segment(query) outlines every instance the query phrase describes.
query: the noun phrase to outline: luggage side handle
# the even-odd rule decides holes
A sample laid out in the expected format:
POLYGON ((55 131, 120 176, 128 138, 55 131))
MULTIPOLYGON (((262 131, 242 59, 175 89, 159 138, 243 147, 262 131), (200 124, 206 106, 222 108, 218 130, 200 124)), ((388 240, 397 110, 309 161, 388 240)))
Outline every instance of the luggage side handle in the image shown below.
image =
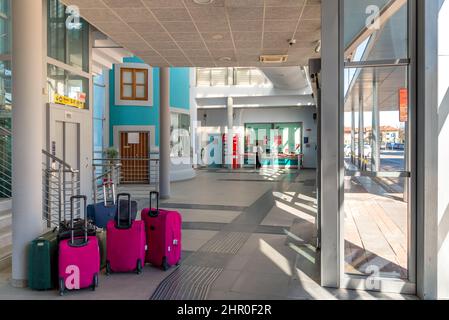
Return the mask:
POLYGON ((150 206, 149 215, 151 217, 157 217, 159 214, 159 192, 155 191, 151 191, 150 193, 149 200, 149 208, 150 206), (154 195, 156 199, 156 211, 153 212, 152 208, 152 199, 154 195))
POLYGON ((72 196, 70 199, 71 211, 70 209, 71 217, 71 236, 70 245, 76 247, 85 246, 88 242, 88 233, 87 212, 87 196, 81 195, 75 195, 77 196, 72 196), (75 243, 75 238, 74 217, 74 201, 76 200, 82 200, 83 204, 84 214, 85 219, 84 220, 84 242, 80 243, 75 243))
POLYGON ((121 193, 117 195, 117 218, 116 225, 118 229, 128 229, 132 227, 132 215, 131 210, 132 212, 131 199, 131 195, 128 193, 121 193), (121 212, 120 199, 121 198, 124 197, 126 197, 128 202, 128 211, 129 217, 128 226, 121 226, 120 221, 121 221, 120 216, 121 212))

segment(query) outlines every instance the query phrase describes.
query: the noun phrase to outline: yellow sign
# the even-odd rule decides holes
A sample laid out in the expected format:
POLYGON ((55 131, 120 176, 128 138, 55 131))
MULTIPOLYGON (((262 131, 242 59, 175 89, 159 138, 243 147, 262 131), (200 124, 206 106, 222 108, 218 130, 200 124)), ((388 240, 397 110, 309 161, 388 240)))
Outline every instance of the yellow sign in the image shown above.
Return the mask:
POLYGON ((71 106, 81 109, 84 109, 86 104, 76 99, 71 98, 66 96, 58 95, 60 94, 55 94, 54 97, 54 102, 57 104, 59 104, 71 106))

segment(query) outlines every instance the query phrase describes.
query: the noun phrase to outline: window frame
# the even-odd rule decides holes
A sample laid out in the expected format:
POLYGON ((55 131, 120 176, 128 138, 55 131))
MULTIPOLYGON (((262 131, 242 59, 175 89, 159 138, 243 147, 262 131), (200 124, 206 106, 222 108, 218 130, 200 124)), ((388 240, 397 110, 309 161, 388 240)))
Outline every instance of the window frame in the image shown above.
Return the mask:
POLYGON ((148 101, 149 92, 148 79, 148 69, 142 68, 124 67, 120 67, 120 100, 127 101, 148 101), (124 73, 129 71, 132 75, 132 83, 124 83, 124 73), (132 93, 131 97, 125 96, 124 93, 124 86, 129 86, 130 84, 132 87, 132 93), (139 73, 144 73, 144 84, 137 84, 137 79, 136 75, 139 73), (137 87, 144 87, 144 97, 137 97, 137 87))

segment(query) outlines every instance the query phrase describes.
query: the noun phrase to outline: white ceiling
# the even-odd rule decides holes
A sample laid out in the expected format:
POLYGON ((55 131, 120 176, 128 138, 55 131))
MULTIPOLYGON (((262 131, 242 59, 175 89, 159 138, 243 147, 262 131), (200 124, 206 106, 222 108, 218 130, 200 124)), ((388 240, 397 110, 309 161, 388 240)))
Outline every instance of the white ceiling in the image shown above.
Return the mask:
POLYGON ((286 90, 303 90, 307 94, 311 94, 312 90, 308 81, 307 75, 302 67, 272 67, 270 68, 261 68, 261 69, 267 77, 273 84, 273 87, 286 90))
POLYGON ((155 66, 219 67, 224 66, 266 66, 259 63, 259 56, 263 54, 289 54, 289 60, 280 66, 306 66, 309 58, 320 56, 315 51, 321 30, 321 0, 217 0, 207 5, 199 5, 190 0, 61 0, 65 5, 77 5, 80 9, 81 16, 113 40, 144 60, 148 64, 155 66), (290 46, 288 42, 292 38, 296 39, 296 44, 290 46))

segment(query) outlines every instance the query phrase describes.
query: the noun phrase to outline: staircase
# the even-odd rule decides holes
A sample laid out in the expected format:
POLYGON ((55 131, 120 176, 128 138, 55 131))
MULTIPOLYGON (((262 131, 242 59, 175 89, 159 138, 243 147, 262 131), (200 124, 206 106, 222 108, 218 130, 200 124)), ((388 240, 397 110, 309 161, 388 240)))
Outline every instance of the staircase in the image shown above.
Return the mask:
POLYGON ((11 262, 12 246, 12 216, 11 209, 7 207, 10 206, 10 200, 2 200, 0 203, 0 271, 10 266, 11 262))
POLYGON ((11 201, 11 154, 12 137, 11 133, 10 126, 3 122, 0 124, 0 270, 10 266, 11 262, 12 244, 12 224, 11 201))

